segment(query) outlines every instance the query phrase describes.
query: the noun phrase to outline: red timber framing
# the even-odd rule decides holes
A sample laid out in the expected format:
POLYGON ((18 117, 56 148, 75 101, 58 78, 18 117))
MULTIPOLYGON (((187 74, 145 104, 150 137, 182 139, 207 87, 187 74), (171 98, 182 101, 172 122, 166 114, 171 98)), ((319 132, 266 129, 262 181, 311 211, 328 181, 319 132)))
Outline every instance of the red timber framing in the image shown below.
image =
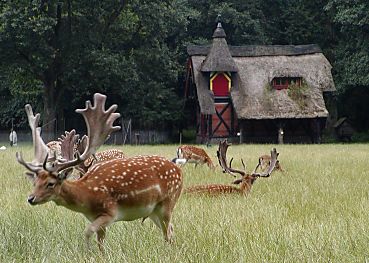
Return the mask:
POLYGON ((212 122, 212 128, 211 133, 212 137, 228 137, 232 135, 233 131, 233 119, 232 104, 230 103, 215 103, 215 108, 216 114, 212 115, 211 124, 212 122))
POLYGON ((209 143, 212 139, 223 138, 234 138, 237 136, 238 122, 237 118, 230 95, 231 81, 231 77, 229 73, 221 72, 215 72, 209 75, 208 74, 209 88, 214 92, 214 102, 215 114, 203 114, 201 111, 197 95, 192 64, 190 58, 187 62, 187 70, 186 74, 184 94, 187 100, 188 109, 193 112, 196 125, 196 135, 198 143, 209 143), (189 103, 193 101, 193 105, 189 103))

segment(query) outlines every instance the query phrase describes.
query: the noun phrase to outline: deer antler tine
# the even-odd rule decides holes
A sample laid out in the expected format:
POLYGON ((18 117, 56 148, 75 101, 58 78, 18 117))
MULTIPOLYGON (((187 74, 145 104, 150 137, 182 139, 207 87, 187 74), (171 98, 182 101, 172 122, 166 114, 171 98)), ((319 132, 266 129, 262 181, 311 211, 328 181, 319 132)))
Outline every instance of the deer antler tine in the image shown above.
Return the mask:
POLYGON ((243 166, 244 171, 246 171, 246 166, 243 159, 241 157, 241 162, 243 166))
POLYGON ((37 173, 41 168, 40 166, 32 165, 34 164, 25 162, 23 158, 21 153, 20 152, 16 152, 16 158, 18 162, 19 163, 29 170, 30 171, 34 173, 37 173))

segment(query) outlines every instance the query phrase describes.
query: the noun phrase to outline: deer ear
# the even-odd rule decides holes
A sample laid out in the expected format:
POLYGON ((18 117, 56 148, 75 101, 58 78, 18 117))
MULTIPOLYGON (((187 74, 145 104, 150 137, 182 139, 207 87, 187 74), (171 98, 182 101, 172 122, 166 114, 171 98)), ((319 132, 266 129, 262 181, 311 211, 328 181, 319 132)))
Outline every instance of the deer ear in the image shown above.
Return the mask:
POLYGON ((73 168, 70 168, 66 169, 60 172, 57 177, 60 181, 62 181, 66 179, 67 179, 67 177, 71 175, 73 171, 73 168))
POLYGON ((37 176, 37 174, 35 173, 29 172, 25 172, 25 174, 30 181, 33 182, 34 182, 37 176))
POLYGON ((237 179, 239 180, 236 180, 232 183, 235 184, 240 184, 242 181, 242 179, 237 179))

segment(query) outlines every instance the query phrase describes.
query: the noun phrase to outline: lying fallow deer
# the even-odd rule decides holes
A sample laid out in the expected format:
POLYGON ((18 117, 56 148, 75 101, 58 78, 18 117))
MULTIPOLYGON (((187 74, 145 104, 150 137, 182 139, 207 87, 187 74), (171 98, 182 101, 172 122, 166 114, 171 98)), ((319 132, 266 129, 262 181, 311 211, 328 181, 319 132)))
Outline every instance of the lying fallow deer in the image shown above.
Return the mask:
MULTIPOLYGON (((270 165, 271 161, 271 156, 267 155, 263 155, 259 157, 259 162, 254 171, 258 171, 257 170, 259 167, 261 171, 265 171, 270 165)), ((279 160, 277 160, 274 170, 277 171, 284 172, 284 171, 281 166, 279 160)))
MULTIPOLYGON (((87 146, 88 136, 84 136, 80 141, 79 137, 76 133, 74 129, 70 132, 65 131, 65 135, 62 135, 59 139, 61 151, 61 155, 63 159, 68 161, 73 159, 77 151, 82 154, 87 146)), ((91 156, 84 162, 77 166, 76 168, 79 172, 79 177, 82 177, 88 170, 92 165, 109 160, 114 159, 120 159, 127 158, 124 153, 120 150, 116 149, 110 149, 101 151, 91 156)))
POLYGON ((177 148, 177 158, 174 158, 172 161, 177 164, 195 163, 195 168, 199 164, 206 164, 209 168, 214 169, 215 167, 211 159, 208 155, 204 149, 189 145, 182 145, 177 148))
POLYGON ((49 156, 55 155, 57 158, 60 157, 61 157, 61 142, 59 141, 51 141, 46 144, 46 146, 47 146, 49 150, 48 152, 49 156))
MULTIPOLYGON (((120 114, 114 113, 117 107, 115 104, 105 111, 106 96, 99 94, 94 94, 94 106, 88 101, 85 109, 79 109, 75 112, 82 114, 87 125, 88 141, 87 146, 82 154, 77 153, 74 159, 69 161, 56 160, 51 166, 48 162, 47 150, 39 140, 40 145, 35 145, 35 159, 31 162, 25 162, 21 154, 17 153, 17 161, 29 170, 27 174, 34 184, 33 192, 28 198, 28 202, 32 205, 37 205, 52 201, 71 210, 81 213, 91 222, 86 229, 85 234, 88 247, 90 238, 96 232, 99 247, 102 251, 102 245, 105 235, 106 227, 117 221, 127 221, 149 217, 162 231, 166 240, 171 241, 173 230, 171 222, 172 212, 182 190, 182 174, 181 169, 167 159, 157 156, 141 156, 125 159, 114 159, 94 165, 85 175, 82 179, 74 181, 65 180, 67 170, 80 164, 89 158, 105 140, 108 135, 121 127, 112 126, 120 114)), ((33 115, 30 105, 26 105, 26 111, 31 123, 37 123, 40 114, 33 115)))
MULTIPOLYGON (((114 159, 124 159, 128 157, 121 150, 117 149, 109 149, 102 151, 98 152, 93 155, 92 155, 84 162, 79 165, 77 169, 80 171, 80 175, 81 177, 87 172, 90 167, 98 163, 114 159)), ((83 152, 87 146, 88 136, 83 136, 81 140, 79 140, 76 143, 77 146, 76 149, 79 153, 83 152)))
POLYGON ((219 142, 219 147, 217 153, 218 159, 224 173, 227 173, 233 175, 237 174, 241 175, 241 179, 235 180, 232 184, 239 184, 239 187, 228 185, 219 184, 201 185, 193 186, 185 189, 183 193, 200 194, 208 194, 215 195, 233 193, 239 193, 245 195, 249 193, 253 184, 258 177, 269 177, 273 170, 277 161, 278 154, 275 148, 271 151, 271 165, 266 173, 256 173, 255 171, 251 174, 247 174, 243 171, 231 168, 232 159, 228 167, 227 162, 226 153, 229 145, 226 140, 219 142))

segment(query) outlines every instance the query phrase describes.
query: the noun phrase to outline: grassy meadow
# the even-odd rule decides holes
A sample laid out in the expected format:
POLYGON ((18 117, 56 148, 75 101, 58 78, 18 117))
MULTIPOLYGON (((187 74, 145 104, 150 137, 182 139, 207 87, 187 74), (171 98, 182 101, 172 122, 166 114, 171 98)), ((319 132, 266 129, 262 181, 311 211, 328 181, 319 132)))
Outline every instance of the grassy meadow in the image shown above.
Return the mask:
MULTIPOLYGON (((22 175, 24 168, 16 162, 15 151, 23 151, 25 160, 31 160, 32 150, 30 145, 23 145, 0 152, 0 232, 0 262, 369 262, 369 144, 330 144, 328 145, 284 145, 276 147, 280 154, 279 160, 286 173, 275 172, 270 178, 261 178, 257 180, 248 196, 231 195, 215 197, 182 195, 174 211, 173 220, 175 239, 174 244, 167 244, 158 228, 148 219, 142 225, 140 220, 129 222, 118 222, 108 228, 105 245, 106 251, 104 255, 99 252, 95 240, 92 251, 87 250, 84 243, 84 231, 87 221, 83 216, 51 203, 33 207, 26 202, 33 185, 22 175)), ((229 175, 223 174, 218 166, 214 172, 204 166, 195 168, 190 164, 183 168, 185 186, 210 183, 231 183, 234 179, 229 175)), ((229 148, 228 157, 235 157, 233 167, 241 167, 239 157, 243 158, 247 165, 247 170, 251 171, 256 165, 258 156, 269 152, 273 145, 234 145, 229 148)), ((158 154, 170 158, 174 157, 176 145, 166 146, 134 146, 116 147, 122 149, 130 156, 141 154, 158 154)), ((216 164, 216 146, 205 148, 216 164)))

